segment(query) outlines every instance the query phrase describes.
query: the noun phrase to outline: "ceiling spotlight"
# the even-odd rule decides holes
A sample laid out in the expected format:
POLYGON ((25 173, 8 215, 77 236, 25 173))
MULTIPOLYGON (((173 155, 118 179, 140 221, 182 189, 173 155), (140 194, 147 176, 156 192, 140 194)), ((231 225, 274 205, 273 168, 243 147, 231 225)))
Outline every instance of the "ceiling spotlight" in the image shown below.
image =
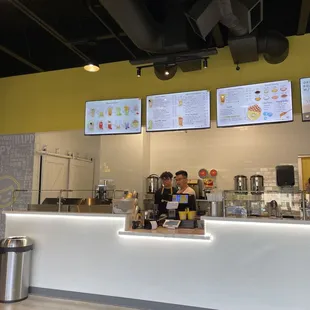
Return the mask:
POLYGON ((204 69, 208 68, 208 58, 204 58, 203 61, 203 68, 206 68, 204 69))
POLYGON ((91 61, 92 62, 88 62, 84 67, 84 71, 85 70, 89 72, 98 72, 100 69, 99 64, 95 62, 91 61))
POLYGON ((141 77, 141 68, 137 68, 137 77, 141 77))

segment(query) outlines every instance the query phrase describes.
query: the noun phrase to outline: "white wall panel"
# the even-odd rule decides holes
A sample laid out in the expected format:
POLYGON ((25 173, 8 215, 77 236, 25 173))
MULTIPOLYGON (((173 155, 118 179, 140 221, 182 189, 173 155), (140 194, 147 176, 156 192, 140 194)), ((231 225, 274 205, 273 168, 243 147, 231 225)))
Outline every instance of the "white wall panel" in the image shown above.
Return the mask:
POLYGON ((94 196, 92 191, 94 188, 94 166, 93 162, 89 162, 81 161, 73 159, 69 159, 69 184, 68 189, 75 191, 68 193, 69 197, 73 197, 74 198, 79 197, 84 198, 88 198, 94 196))
MULTIPOLYGON (((68 190, 69 174, 69 160, 65 158, 54 157, 50 156, 43 156, 42 168, 41 191, 41 202, 43 202, 45 198, 55 198, 60 196, 60 190, 68 190)), ((63 193, 62 196, 67 198, 67 193, 63 193)))

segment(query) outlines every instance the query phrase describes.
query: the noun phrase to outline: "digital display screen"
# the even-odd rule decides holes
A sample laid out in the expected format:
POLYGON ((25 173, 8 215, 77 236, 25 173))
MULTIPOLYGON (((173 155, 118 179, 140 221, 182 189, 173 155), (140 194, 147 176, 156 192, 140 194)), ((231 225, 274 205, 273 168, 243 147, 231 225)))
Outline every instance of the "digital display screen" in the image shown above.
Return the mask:
POLYGON ((225 127, 247 125, 286 122, 293 121, 292 98, 291 82, 286 80, 282 81, 265 83, 241 86, 217 89, 217 127, 225 127))
POLYGON ((302 120, 305 121, 310 121, 310 78, 302 78, 300 81, 301 96, 302 114, 302 120))
POLYGON ((210 128, 210 92, 206 90, 201 91, 196 91, 148 96, 146 101, 147 107, 146 111, 147 121, 147 132, 183 130, 210 128))
POLYGON ((180 194, 175 194, 174 196, 173 194, 172 201, 178 202, 180 204, 188 204, 188 195, 180 194))
POLYGON ((85 135, 98 135, 121 134, 126 134, 141 133, 141 99, 137 98, 133 98, 131 99, 108 100, 94 101, 90 101, 86 102, 85 117, 85 135))

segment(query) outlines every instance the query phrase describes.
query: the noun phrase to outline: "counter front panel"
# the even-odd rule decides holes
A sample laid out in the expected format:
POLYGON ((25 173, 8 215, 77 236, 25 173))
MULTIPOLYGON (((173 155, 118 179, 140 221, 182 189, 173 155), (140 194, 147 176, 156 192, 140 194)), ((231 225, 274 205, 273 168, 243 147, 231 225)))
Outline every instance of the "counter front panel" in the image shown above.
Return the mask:
MULTIPOLYGON (((6 216, 6 235, 27 235, 35 241, 32 269, 31 286, 37 288, 94 296, 111 296, 117 298, 168 304, 183 309, 179 305, 209 309, 232 310, 272 310, 276 309, 287 310, 306 310, 309 304, 307 291, 310 273, 302 262, 310 260, 310 250, 308 245, 310 236, 310 225, 300 224, 293 224, 289 222, 245 222, 238 220, 232 220, 205 218, 205 235, 211 234, 211 240, 200 240, 176 238, 156 238, 146 235, 142 237, 129 237, 119 233, 125 229, 126 217, 113 215, 96 215, 48 214, 9 212, 6 216)), ((148 305, 148 309, 160 309, 148 305)))

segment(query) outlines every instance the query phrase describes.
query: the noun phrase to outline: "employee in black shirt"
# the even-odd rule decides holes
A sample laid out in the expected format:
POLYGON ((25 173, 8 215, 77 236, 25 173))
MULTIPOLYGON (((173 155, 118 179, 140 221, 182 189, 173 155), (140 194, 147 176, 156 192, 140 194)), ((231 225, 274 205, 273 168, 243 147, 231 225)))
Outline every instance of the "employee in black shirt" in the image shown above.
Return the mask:
POLYGON ((160 177, 162 181, 162 188, 156 191, 155 196, 155 202, 158 206, 158 215, 165 214, 167 213, 166 204, 167 206, 167 201, 172 201, 172 195, 177 193, 177 189, 172 187, 172 181, 173 175, 171 172, 167 172, 167 171, 162 173, 160 177))

